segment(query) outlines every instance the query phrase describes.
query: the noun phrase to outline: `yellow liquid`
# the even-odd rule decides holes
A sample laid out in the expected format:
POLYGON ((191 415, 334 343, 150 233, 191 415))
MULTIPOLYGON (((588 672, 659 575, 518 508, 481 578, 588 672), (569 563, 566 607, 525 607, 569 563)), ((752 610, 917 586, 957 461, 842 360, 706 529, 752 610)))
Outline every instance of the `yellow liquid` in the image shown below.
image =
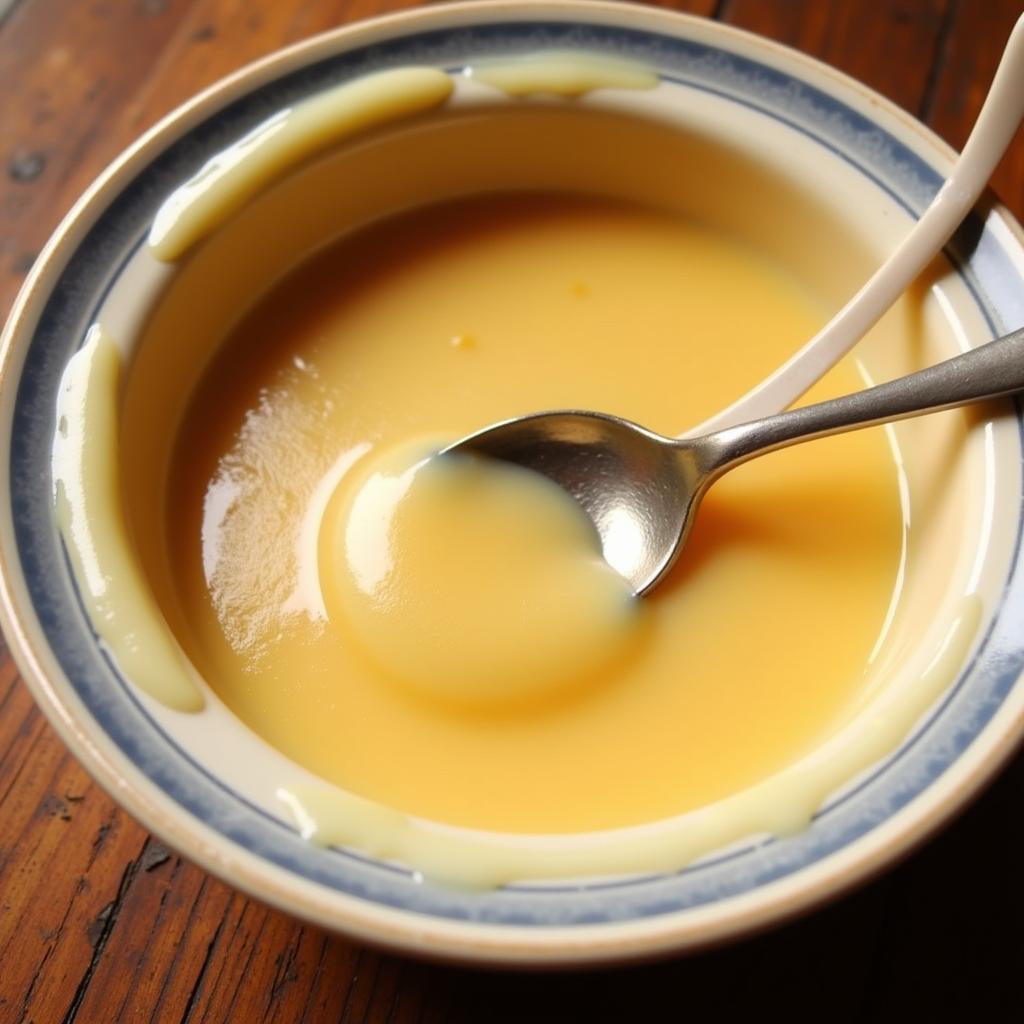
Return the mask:
MULTIPOLYGON (((422 436, 455 438, 503 418, 543 408, 603 409, 671 434, 710 415, 750 387, 812 335, 823 318, 810 297, 775 267, 728 239, 657 212, 595 200, 543 197, 490 197, 414 213, 368 230, 338 245, 286 280, 241 323, 198 391, 178 444, 171 476, 169 522, 174 580, 155 582, 180 640, 214 690, 246 723, 284 753, 340 787, 400 810, 442 822, 510 832, 576 832, 652 821, 712 803, 770 776, 812 749, 843 722, 869 683, 870 661, 894 589, 902 530, 895 465, 882 431, 865 431, 789 449, 735 470, 710 491, 678 568, 643 604, 642 637, 609 677, 602 669, 589 684, 539 692, 526 704, 465 705, 396 684, 338 622, 317 556, 330 497, 391 447, 422 436)), ((811 396, 857 390, 864 382, 844 363, 811 396)), ((495 620, 495 647, 514 654, 516 646, 495 620)))
POLYGON ((493 460, 424 453, 422 445, 406 445, 380 459, 368 459, 369 469, 338 487, 324 512, 317 550, 320 582, 330 627, 342 643, 365 652, 375 670, 429 700, 497 714, 497 705, 543 714, 542 703, 563 697, 567 689, 605 685, 643 639, 643 603, 635 600, 627 582, 603 560, 596 530, 563 490, 539 474, 493 460))

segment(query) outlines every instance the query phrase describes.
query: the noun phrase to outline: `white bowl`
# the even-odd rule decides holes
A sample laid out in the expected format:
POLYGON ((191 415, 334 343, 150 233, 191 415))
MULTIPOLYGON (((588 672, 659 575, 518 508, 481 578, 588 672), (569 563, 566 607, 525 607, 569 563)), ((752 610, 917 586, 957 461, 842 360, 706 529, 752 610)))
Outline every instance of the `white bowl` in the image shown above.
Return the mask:
MULTIPOLYGON (((30 275, 3 336, 0 435, 11 497, 0 510, 4 632, 40 704, 76 755, 119 802, 181 853, 261 900, 358 938, 425 955, 492 962, 551 964, 634 958, 693 947, 762 927, 847 888, 899 856, 962 806, 1012 751, 1022 729, 1021 426, 1019 415, 961 416, 900 426, 912 507, 926 510, 930 526, 911 542, 907 588, 898 626, 912 651, 900 664, 900 677, 924 673, 945 644, 939 693, 898 749, 833 793, 807 829, 786 840, 757 835, 667 874, 464 891, 423 881, 415 872, 347 850, 322 850, 299 839, 273 793, 287 763, 214 701, 198 716, 171 712, 140 692, 111 662, 84 612, 52 512, 50 461, 56 392, 66 363, 97 318, 124 342, 134 380, 161 375, 160 402, 134 403, 129 385, 122 416, 138 442, 128 470, 143 475, 156 502, 174 425, 197 374, 242 306, 292 264, 337 232, 395 209, 487 188, 588 188, 593 159, 618 160, 619 193, 700 216, 771 251, 837 305, 892 247, 935 193, 951 161, 951 151, 926 129, 867 89, 810 59, 714 23, 620 4, 465 4, 414 11, 330 33, 259 62, 198 97, 153 129, 105 173, 67 217, 30 275), (257 197, 178 267, 157 264, 143 245, 161 199, 209 157, 276 110, 340 81, 393 65, 428 64, 458 75, 470 59, 569 47, 609 52, 656 68, 662 84, 652 92, 596 94, 570 107, 560 100, 492 100, 462 81, 454 104, 407 132, 399 127, 323 154, 257 197), (323 187, 341 171, 352 176, 389 151, 400 168, 413 165, 429 135, 461 139, 462 147, 435 147, 415 178, 397 172, 354 198, 323 187), (292 217, 280 249, 228 267, 222 255, 309 195, 325 196, 313 216, 292 217), (539 123, 566 115, 593 124, 593 153, 529 145, 539 123), (195 330, 184 342, 160 326, 167 310, 184 301, 196 305, 195 330), (624 118, 634 145, 609 153, 600 146, 601 124, 624 118), (216 266, 217 299, 196 292, 216 266), (807 231, 782 233, 778 226, 798 213, 807 231)), ((923 351, 879 336, 865 344, 864 361, 876 377, 894 376, 1024 324, 1024 241, 1008 213, 991 204, 977 213, 899 316, 923 317, 928 329, 923 351)))

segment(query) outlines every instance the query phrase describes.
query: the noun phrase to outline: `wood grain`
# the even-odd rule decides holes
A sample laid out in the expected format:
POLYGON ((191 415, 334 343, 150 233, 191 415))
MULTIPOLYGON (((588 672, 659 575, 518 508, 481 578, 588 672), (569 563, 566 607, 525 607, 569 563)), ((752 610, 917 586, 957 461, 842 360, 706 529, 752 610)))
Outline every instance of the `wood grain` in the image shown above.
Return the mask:
MULTIPOLYGON (((1024 765, 1019 759, 959 822, 905 864, 847 899, 771 934, 725 949, 649 967, 556 975, 502 974, 430 966, 367 950, 263 908, 170 853, 113 805, 74 762, 33 704, 4 649, 0 655, 0 1024, 129 1021, 413 1021, 673 1019, 698 1009, 762 1014, 814 1006, 834 1020, 872 1020, 950 1010, 983 1017, 1019 1003, 1016 975, 1024 958, 1024 886, 1019 869, 1024 765)), ((276 47, 356 18, 415 5, 415 0, 20 0, 0 8, 0 137, 4 172, 0 187, 0 310, 7 310, 31 262, 76 196, 127 143, 196 90, 276 47)), ((795 46, 865 81, 961 147, 979 108, 1008 30, 1023 8, 1019 0, 665 0, 658 5, 714 17, 795 46)), ((994 178, 997 193, 1024 218, 1024 144, 1019 138, 994 178)))

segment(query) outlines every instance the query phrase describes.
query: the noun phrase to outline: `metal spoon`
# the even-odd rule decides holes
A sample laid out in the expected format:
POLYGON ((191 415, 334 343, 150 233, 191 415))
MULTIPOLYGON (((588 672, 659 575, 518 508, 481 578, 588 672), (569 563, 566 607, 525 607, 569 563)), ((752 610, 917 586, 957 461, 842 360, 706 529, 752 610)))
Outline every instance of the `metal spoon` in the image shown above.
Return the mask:
POLYGON ((692 438, 670 439, 616 416, 576 410, 536 413, 490 426, 446 448, 445 453, 474 453, 517 464, 539 472, 566 489, 596 526, 605 560, 627 580, 637 595, 645 594, 661 580, 676 559, 690 529, 700 501, 712 483, 730 469, 757 456, 804 441, 1024 391, 1024 328, 922 371, 849 395, 692 438))

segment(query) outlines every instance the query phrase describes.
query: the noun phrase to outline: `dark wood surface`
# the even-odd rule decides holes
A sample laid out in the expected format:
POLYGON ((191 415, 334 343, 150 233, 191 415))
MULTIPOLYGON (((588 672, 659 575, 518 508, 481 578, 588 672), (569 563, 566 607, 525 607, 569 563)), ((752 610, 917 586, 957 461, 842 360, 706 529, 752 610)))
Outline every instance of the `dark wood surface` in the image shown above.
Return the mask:
MULTIPOLYGON (((833 1020, 921 1019, 942 1010, 986 1021, 995 1010, 1021 1020, 1024 951, 1024 759, 1019 758, 958 822, 896 869, 845 899, 783 928, 724 949, 643 967, 562 974, 504 974, 428 965, 372 951, 266 909, 170 853, 115 806, 72 759, 34 705, 4 648, 0 647, 0 1022, 257 1022, 680 1019, 695 1012, 816 1013, 833 1020)), ((355 19, 416 4, 413 0, 0 0, 0 312, 5 313, 36 254, 77 195, 130 140, 197 89, 283 44, 355 19)), ((660 3, 750 29, 806 51, 863 80, 920 118, 959 149, 968 134, 1012 23, 1024 8, 1019 0, 676 0, 660 3)), ((993 181, 996 193, 1024 220, 1024 140, 1019 136, 993 181)))

